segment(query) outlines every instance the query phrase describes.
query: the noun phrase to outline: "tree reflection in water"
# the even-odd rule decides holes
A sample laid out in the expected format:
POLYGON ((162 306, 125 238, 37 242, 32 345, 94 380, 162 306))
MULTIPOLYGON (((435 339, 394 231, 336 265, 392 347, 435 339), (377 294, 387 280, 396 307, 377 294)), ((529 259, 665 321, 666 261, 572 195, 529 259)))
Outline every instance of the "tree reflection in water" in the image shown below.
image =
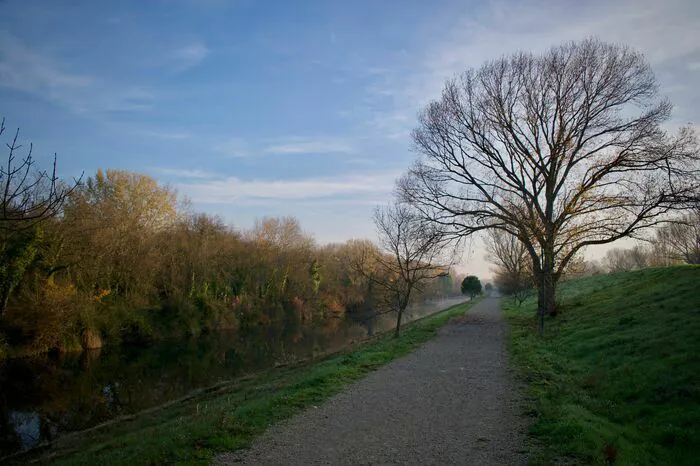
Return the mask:
MULTIPOLYGON (((88 428, 122 415, 132 414, 182 397, 196 389, 205 387, 249 373, 313 357, 338 350, 366 336, 368 329, 348 320, 340 320, 331 326, 303 328, 298 325, 257 326, 238 333, 223 332, 205 335, 194 338, 162 341, 147 347, 111 347, 74 354, 49 354, 36 357, 0 361, 0 457, 35 446, 63 434, 88 428)), ((418 318, 460 300, 423 305, 409 314, 414 318, 418 318)), ((388 315, 374 320, 374 332, 391 329, 392 317, 388 315)))

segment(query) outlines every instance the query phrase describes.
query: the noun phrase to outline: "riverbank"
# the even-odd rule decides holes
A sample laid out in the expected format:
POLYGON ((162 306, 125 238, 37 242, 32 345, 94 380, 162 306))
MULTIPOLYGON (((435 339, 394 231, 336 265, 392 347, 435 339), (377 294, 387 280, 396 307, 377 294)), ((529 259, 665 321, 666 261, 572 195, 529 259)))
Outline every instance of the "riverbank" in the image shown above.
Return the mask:
MULTIPOLYGON (((406 325, 399 340, 384 334, 335 354, 311 361, 279 368, 208 389, 178 402, 100 427, 59 438, 39 460, 62 464, 156 464, 186 462, 190 464, 207 464, 216 453, 245 448, 269 426, 325 399, 342 390, 346 384, 361 378, 367 373, 392 360, 407 354, 435 336, 438 329, 454 316, 463 314, 472 303, 465 303, 406 325)), ((26 464, 27 456, 15 460, 26 464)))

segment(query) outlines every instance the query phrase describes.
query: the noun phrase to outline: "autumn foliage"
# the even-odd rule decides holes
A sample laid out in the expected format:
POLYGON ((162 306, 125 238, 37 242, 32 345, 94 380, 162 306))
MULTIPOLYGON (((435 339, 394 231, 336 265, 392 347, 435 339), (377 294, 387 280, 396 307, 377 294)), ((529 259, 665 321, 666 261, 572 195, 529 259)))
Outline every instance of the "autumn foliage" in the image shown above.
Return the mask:
MULTIPOLYGON (((253 228, 240 232, 218 218, 193 212, 171 187, 161 185, 148 176, 119 170, 99 171, 79 184, 64 201, 61 210, 28 229, 6 232, 0 240, 5 255, 11 258, 0 271, 0 285, 8 300, 0 318, 0 344, 15 354, 30 351, 80 349, 86 331, 108 343, 143 344, 163 337, 192 335, 226 329, 244 333, 255 326, 298 326, 321 325, 332 330, 346 318, 362 322, 362 313, 381 300, 382 288, 369 286, 366 276, 350 265, 362 250, 357 244, 375 248, 369 241, 319 246, 293 218, 267 218, 259 220, 253 228)), ((429 287, 412 298, 420 300, 441 290, 429 287)))

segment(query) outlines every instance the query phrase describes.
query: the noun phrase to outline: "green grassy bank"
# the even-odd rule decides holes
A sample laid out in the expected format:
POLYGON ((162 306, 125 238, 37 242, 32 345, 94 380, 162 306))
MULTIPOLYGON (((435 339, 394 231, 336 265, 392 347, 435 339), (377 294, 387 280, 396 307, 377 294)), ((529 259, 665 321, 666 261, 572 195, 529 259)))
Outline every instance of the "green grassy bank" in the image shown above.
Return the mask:
MULTIPOLYGON (((96 429, 59 438, 55 446, 38 461, 62 464, 110 465, 157 464, 208 464, 213 456, 219 452, 245 448, 270 425, 289 417, 308 406, 317 404, 343 389, 346 384, 357 380, 385 363, 407 354, 435 336, 438 329, 451 318, 463 314, 471 304, 466 303, 406 325, 399 339, 386 334, 325 358, 276 369, 206 390, 189 399, 96 429)), ((27 458, 18 459, 25 463, 27 458)))
POLYGON ((510 348, 513 360, 527 384, 532 402, 532 415, 537 416, 530 433, 541 447, 534 454, 534 464, 552 464, 555 460, 564 461, 557 464, 681 465, 700 464, 700 266, 680 266, 585 278, 562 284, 558 298, 562 315, 547 320, 544 339, 537 336, 534 299, 525 302, 521 308, 506 304, 506 314, 512 328, 510 348))

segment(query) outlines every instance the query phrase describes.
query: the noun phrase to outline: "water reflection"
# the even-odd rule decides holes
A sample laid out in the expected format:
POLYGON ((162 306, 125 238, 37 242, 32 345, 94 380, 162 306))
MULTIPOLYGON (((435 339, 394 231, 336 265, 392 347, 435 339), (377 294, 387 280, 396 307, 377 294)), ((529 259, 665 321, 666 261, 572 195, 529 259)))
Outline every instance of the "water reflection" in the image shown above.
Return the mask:
MULTIPOLYGON (((366 336, 368 329, 350 321, 337 321, 323 327, 303 328, 296 324, 261 327, 248 330, 243 338, 237 333, 217 333, 192 339, 163 341, 146 348, 112 347, 75 354, 59 354, 0 361, 0 457, 21 450, 30 448, 65 433, 84 429, 125 414, 131 414, 184 396, 195 389, 205 387, 252 372, 336 351, 366 336)), ((417 318, 460 301, 452 300, 433 303, 409 311, 408 320, 417 318)), ((393 318, 386 316, 374 322, 374 332, 390 329, 393 318)))

